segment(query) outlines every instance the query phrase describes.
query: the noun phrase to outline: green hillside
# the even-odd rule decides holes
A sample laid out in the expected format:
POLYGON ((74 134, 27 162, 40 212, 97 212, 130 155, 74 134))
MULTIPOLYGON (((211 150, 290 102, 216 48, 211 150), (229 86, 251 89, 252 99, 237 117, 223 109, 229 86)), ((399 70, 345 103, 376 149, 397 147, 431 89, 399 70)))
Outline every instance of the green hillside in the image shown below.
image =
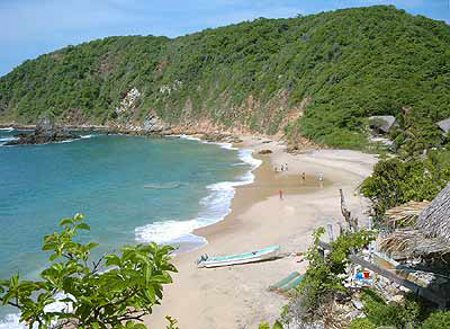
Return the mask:
POLYGON ((120 119, 115 110, 129 90, 136 87, 142 96, 127 120, 140 121, 150 112, 155 113, 167 122, 175 124, 205 120, 227 127, 241 125, 255 131, 272 134, 283 129, 293 140, 301 134, 316 141, 336 146, 356 147, 365 141, 367 117, 371 115, 390 114, 398 116, 404 107, 412 107, 411 120, 428 131, 436 129, 432 123, 450 116, 450 25, 420 16, 413 16, 391 6, 375 6, 367 8, 348 9, 289 19, 260 19, 201 32, 173 39, 149 36, 111 37, 65 48, 24 63, 0 79, 0 121, 14 120, 24 123, 34 123, 42 114, 50 112, 62 121, 81 120, 92 123, 109 123, 120 119))

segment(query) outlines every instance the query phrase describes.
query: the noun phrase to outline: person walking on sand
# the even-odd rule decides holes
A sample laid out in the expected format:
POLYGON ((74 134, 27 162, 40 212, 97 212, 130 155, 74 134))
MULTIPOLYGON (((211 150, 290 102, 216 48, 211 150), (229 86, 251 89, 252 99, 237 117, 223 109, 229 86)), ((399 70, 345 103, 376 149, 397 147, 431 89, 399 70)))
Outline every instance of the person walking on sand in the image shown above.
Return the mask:
POLYGON ((279 193, 280 200, 283 200, 283 192, 280 188, 279 193))
POLYGON ((287 170, 288 172, 288 165, 289 164, 285 163, 285 168, 284 166, 286 172, 287 170))
POLYGON ((306 176, 305 172, 302 172, 302 180, 305 181, 306 177, 306 176))

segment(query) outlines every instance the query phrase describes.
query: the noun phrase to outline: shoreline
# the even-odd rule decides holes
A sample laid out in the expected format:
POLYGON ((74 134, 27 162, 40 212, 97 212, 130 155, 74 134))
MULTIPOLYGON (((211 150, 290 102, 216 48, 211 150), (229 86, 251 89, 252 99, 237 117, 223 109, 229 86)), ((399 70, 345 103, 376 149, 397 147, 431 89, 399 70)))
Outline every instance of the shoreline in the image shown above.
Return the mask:
POLYGON ((234 328, 257 328, 261 321, 275 321, 281 312, 281 308, 287 301, 284 297, 268 291, 267 287, 294 271, 305 272, 306 262, 298 263, 299 258, 293 255, 275 261, 212 269, 198 269, 194 262, 201 254, 222 255, 248 251, 274 244, 280 245, 283 253, 289 254, 306 251, 311 241, 311 233, 317 227, 330 223, 336 226, 341 219, 338 188, 343 188, 350 208, 363 224, 367 216, 363 214, 367 206, 366 201, 353 192, 362 180, 371 173, 373 165, 378 161, 374 156, 355 151, 335 150, 313 150, 298 154, 286 153, 286 145, 260 137, 240 136, 243 142, 235 146, 241 149, 251 149, 256 157, 263 160, 263 164, 254 171, 255 179, 251 184, 237 187, 231 206, 231 211, 222 221, 194 230, 194 234, 205 238, 209 243, 195 250, 177 255, 173 260, 179 271, 174 277, 174 283, 165 288, 162 305, 155 308, 153 314, 146 319, 146 324, 156 328, 165 326, 165 316, 169 315, 178 320, 179 326, 184 329, 234 328), (289 172, 275 173, 272 166, 287 163, 289 167, 289 172), (266 155, 257 154, 262 149, 270 149, 273 153, 266 155), (284 199, 280 200, 278 193, 280 188, 284 191, 284 199), (302 182, 300 174, 306 171, 306 181, 302 182), (321 184, 318 175, 322 175, 326 178, 321 184))
MULTIPOLYGON (((179 254, 174 258, 174 263, 180 272, 173 276, 174 284, 165 287, 162 305, 154 308, 154 313, 145 320, 148 325, 157 328, 166 326, 165 316, 169 315, 178 320, 180 328, 187 329, 234 328, 257 328, 261 321, 274 322, 279 316, 282 307, 287 301, 285 297, 268 291, 267 287, 294 271, 304 273, 306 266, 295 254, 306 250, 310 244, 312 231, 318 226, 337 223, 341 218, 338 189, 343 187, 349 208, 360 218, 360 223, 364 223, 364 203, 354 191, 361 181, 371 173, 373 165, 377 162, 376 156, 354 151, 322 149, 305 151, 297 154, 286 153, 287 146, 283 143, 256 136, 238 136, 241 142, 233 144, 226 140, 206 141, 227 148, 234 147, 252 152, 252 157, 263 161, 259 167, 250 171, 254 177, 253 183, 233 184, 234 193, 228 214, 219 221, 194 230, 192 233, 206 240, 206 244, 179 254), (220 255, 233 254, 257 249, 275 244, 280 245, 282 253, 292 255, 275 261, 212 269, 198 269, 194 262, 201 254, 220 255), (289 171, 275 173, 273 167, 288 164, 289 171), (260 150, 270 150, 271 154, 259 155, 260 150), (282 201, 279 196, 280 188, 285 195, 282 201), (306 172, 306 180, 301 179, 301 172, 306 172), (319 175, 325 177, 323 181, 318 180, 319 175)), ((207 135, 191 134, 189 139, 207 135)))

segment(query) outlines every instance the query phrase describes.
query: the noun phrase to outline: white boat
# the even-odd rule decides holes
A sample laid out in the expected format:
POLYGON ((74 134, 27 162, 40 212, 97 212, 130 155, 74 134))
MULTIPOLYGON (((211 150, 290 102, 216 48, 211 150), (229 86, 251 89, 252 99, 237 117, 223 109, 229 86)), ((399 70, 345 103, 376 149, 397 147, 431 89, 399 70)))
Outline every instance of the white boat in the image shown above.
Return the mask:
POLYGON ((276 245, 249 252, 239 254, 224 256, 209 257, 208 255, 203 255, 198 259, 197 263, 198 267, 205 267, 209 268, 214 267, 229 266, 250 263, 273 259, 278 257, 278 255, 280 248, 277 244, 276 245))

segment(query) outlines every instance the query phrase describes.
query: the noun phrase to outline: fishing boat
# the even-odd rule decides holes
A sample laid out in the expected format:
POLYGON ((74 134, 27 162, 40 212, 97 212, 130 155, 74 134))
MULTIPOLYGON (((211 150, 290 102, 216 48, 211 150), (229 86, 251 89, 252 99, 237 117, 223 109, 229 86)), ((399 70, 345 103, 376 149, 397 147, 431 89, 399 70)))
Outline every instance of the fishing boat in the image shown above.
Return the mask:
POLYGON ((261 249, 249 252, 239 254, 224 256, 219 256, 211 257, 205 254, 200 257, 197 261, 198 267, 205 267, 209 268, 214 267, 229 266, 250 263, 273 259, 278 257, 280 247, 278 245, 274 245, 261 249))

